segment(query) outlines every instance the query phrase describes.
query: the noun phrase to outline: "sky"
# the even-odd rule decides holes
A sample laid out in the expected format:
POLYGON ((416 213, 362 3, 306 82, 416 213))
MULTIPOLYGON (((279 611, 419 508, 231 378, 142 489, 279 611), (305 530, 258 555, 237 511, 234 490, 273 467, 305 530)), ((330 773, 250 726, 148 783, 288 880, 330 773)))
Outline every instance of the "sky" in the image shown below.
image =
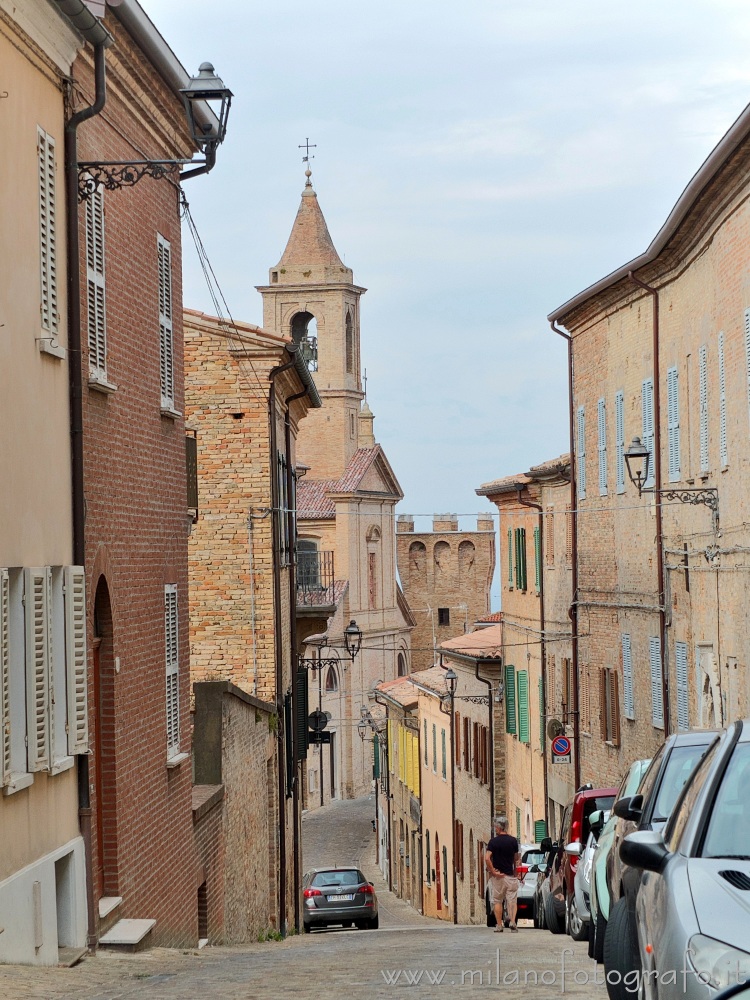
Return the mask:
MULTIPOLYGON (((301 143, 314 142, 313 182, 336 248, 367 293, 362 300, 361 353, 376 432, 406 495, 399 512, 472 514, 489 506, 473 492, 482 482, 522 471, 568 450, 566 349, 545 318, 556 306, 647 248, 694 172, 750 100, 750 5, 744 0, 464 0, 380 0, 376 3, 286 0, 140 0, 190 74, 208 59, 234 94, 227 135, 213 172, 184 184, 193 216, 234 318, 260 324, 261 299, 254 286, 265 284, 289 237, 304 182, 301 143)), ((186 232, 184 305, 212 312, 210 298, 186 232)))

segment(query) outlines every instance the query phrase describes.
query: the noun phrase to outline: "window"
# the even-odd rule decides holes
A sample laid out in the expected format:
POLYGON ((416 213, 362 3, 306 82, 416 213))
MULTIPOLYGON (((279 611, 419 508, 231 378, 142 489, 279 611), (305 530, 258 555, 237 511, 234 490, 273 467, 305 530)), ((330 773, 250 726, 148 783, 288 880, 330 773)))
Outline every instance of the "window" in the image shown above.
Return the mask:
POLYGON ((505 697, 506 719, 506 732, 515 735, 517 731, 516 710, 516 693, 515 670, 514 665, 506 664, 505 669, 505 697))
POLYGON ((192 515, 193 521, 197 521, 198 511, 198 472, 197 449, 197 438, 195 434, 187 434, 185 440, 186 456, 187 506, 188 510, 192 515))
POLYGON ((447 905, 448 901, 448 868, 447 847, 443 845, 442 852, 442 869, 444 874, 443 885, 443 900, 447 905))
POLYGON ((679 388, 678 371, 676 367, 671 367, 667 373, 668 432, 668 473, 670 482, 676 482, 680 480, 680 431, 679 408, 679 388))
POLYGON ((404 653, 400 652, 397 655, 397 676, 401 677, 406 675, 407 671, 406 666, 406 659, 404 653))
POLYGON ((541 547, 541 530, 539 526, 536 526, 533 531, 535 563, 535 592, 540 595, 542 582, 541 547))
POLYGON ((461 764, 461 717, 459 713, 455 711, 453 724, 454 740, 454 759, 456 768, 460 768, 461 764))
POLYGON ((463 718, 463 766, 465 771, 469 772, 471 767, 471 727, 469 718, 463 718))
POLYGON ((527 587, 526 546, 526 532, 525 528, 517 528, 515 531, 515 543, 516 569, 515 580, 517 590, 526 591, 527 587))
POLYGON ((625 492, 625 462, 624 458, 625 448, 624 415, 624 395, 623 391, 617 391, 615 398, 615 412, 616 458, 616 491, 619 495, 625 492))
POLYGON ((337 693, 339 688, 338 678, 336 670, 333 666, 330 665, 326 673, 325 682, 325 689, 326 693, 337 693))
POLYGON ((347 373, 353 373, 354 369, 354 347, 353 326, 351 312, 347 309, 345 324, 345 343, 346 369, 347 373))
POLYGON ((429 886, 431 883, 431 864, 432 862, 430 846, 430 833, 428 829, 425 833, 425 881, 429 886))
POLYGON ((48 339, 55 347, 59 328, 57 289, 56 207, 55 140, 42 129, 37 128, 37 138, 40 226, 40 267, 41 299, 41 327, 51 335, 48 339))
POLYGON ((525 670, 519 670, 517 674, 518 702, 518 737, 520 742, 527 744, 530 742, 529 723, 528 680, 528 672, 525 670))
POLYGON ((513 589, 514 571, 513 546, 513 530, 510 526, 507 530, 507 549, 508 571, 508 585, 509 589, 513 589))
POLYGON ((436 724, 433 723, 432 728, 432 743, 433 755, 432 769, 434 773, 437 773, 437 731, 436 724))
POLYGON ((277 495, 278 509, 276 513, 277 539, 277 550, 281 567, 289 566, 290 558, 290 537, 288 471, 286 456, 278 451, 277 456, 277 495))
POLYGON ((617 671, 605 668, 600 668, 600 711, 601 739, 615 746, 619 746, 620 740, 620 731, 619 720, 620 716, 619 703, 618 675, 617 671))
POLYGON ((632 664, 631 638, 629 634, 622 634, 621 638, 623 673, 623 687, 624 713, 625 717, 631 720, 635 719, 634 708, 633 673, 632 664))
POLYGON ((454 832, 454 869, 459 878, 463 880, 464 876, 464 848, 463 825, 461 821, 455 819, 454 832))
POLYGON ((107 381, 106 306, 104 252, 104 218, 103 189, 99 186, 87 196, 85 212, 87 285, 88 335, 89 367, 91 376, 96 380, 107 381))
POLYGON ((162 410, 173 412, 175 408, 174 379, 174 352, 172 302, 172 278, 171 245, 163 236, 157 234, 158 285, 159 309, 160 378, 162 410))
POLYGON ((305 592, 321 590, 320 560, 317 541, 313 539, 297 539, 297 586, 305 592))
POLYGON ((608 491, 607 484, 607 458, 606 435, 606 404, 604 398, 598 399, 598 473, 599 495, 606 496, 608 491))
POLYGON ((544 543, 545 561, 548 566, 554 566, 554 556, 555 552, 554 543, 554 513, 553 508, 549 507, 544 517, 544 524, 545 528, 544 535, 544 543))
POLYGON ((642 443, 649 451, 648 476, 645 483, 645 487, 651 487, 654 483, 654 406, 653 379, 649 378, 642 381, 642 443))
POLYGON ((649 637, 649 650, 652 699, 652 717, 653 725, 658 728, 664 728, 663 694, 662 679, 661 644, 659 637, 649 637))
POLYGON ((724 333, 720 332, 718 340, 719 384, 720 448, 720 464, 723 469, 728 465, 726 405, 725 357, 724 354, 724 333))
POLYGON ((445 728, 441 728, 441 773, 444 780, 447 778, 447 759, 446 736, 446 732, 445 728))
POLYGON ((572 724, 572 719, 568 717, 574 711, 575 705, 575 679, 571 658, 563 658, 562 663, 563 702, 562 707, 566 724, 572 724))
POLYGON ((450 608, 438 608, 438 626, 450 626, 450 608))
POLYGON ((678 729, 685 730, 689 728, 688 676, 688 651, 686 642, 675 642, 675 653, 677 684, 677 713, 678 729))
POLYGON ((700 473, 707 473, 709 469, 708 438, 708 394, 707 371, 707 347, 703 344, 699 349, 699 430, 700 452, 700 473))
POLYGON ((569 504, 566 508, 566 554, 568 563, 571 564, 573 556, 573 524, 574 512, 569 504))
POLYGON ((585 447, 585 408, 581 405, 577 411, 577 461, 578 495, 579 499, 585 499, 586 495, 586 467, 585 460, 586 456, 585 447))
POLYGON ((169 584, 164 587, 165 613, 166 711, 167 745, 167 757, 172 758, 180 754, 180 719, 178 674, 179 666, 177 585, 169 584))

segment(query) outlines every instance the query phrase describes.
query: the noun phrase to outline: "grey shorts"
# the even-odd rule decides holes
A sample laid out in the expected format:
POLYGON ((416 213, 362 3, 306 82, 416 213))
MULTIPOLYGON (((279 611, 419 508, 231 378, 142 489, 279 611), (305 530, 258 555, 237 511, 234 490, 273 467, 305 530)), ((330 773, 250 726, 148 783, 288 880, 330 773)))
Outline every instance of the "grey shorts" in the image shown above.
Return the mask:
POLYGON ((490 876, 489 882, 492 905, 501 905, 504 899, 511 901, 516 899, 519 887, 519 880, 515 877, 503 875, 504 876, 490 876))

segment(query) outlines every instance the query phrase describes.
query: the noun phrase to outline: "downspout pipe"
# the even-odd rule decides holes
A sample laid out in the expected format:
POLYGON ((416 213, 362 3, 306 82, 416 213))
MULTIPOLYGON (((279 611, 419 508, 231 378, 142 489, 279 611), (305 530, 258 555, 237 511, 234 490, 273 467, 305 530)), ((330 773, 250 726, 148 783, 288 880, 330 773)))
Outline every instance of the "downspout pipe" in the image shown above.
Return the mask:
POLYGON ((575 700, 573 713, 574 725, 573 757, 574 763, 574 787, 577 791, 581 784, 579 693, 579 660, 578 637, 578 568, 577 545, 577 472, 574 445, 574 413, 573 340, 572 336, 557 326, 553 319, 550 324, 552 330, 567 342, 568 364, 569 417, 570 481, 571 531, 571 579, 572 598, 568 613, 571 623, 571 633, 572 663, 574 678, 574 696, 575 700))
MULTIPOLYGON (((517 489, 517 499, 519 504, 538 511, 539 533, 539 580, 540 624, 541 674, 541 714, 546 723, 546 658, 544 584, 544 538, 543 509, 542 505, 523 498, 522 494, 524 487, 519 485, 517 489)), ((548 803, 548 777, 546 731, 546 725, 542 750, 545 828, 549 830, 548 803)), ((579 734, 578 713, 574 719, 576 742, 579 734)))
POLYGON ((667 640, 665 599, 664 545, 662 515, 662 509, 659 497, 662 480, 661 457, 660 376, 660 350, 659 295, 658 290, 639 279, 631 269, 628 273, 628 278, 652 296, 653 308, 652 338, 654 398, 654 481, 653 490, 655 501, 657 563, 657 581, 661 639, 660 650, 662 681, 662 695, 664 710, 664 738, 670 735, 669 680, 667 670, 667 640))

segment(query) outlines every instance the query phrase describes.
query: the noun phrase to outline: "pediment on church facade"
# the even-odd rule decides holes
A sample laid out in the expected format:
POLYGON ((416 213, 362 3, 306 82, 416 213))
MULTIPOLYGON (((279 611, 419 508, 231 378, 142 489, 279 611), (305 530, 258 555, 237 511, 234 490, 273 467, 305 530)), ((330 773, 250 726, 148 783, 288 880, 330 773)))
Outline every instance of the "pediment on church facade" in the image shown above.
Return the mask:
POLYGON ((333 496, 357 494, 377 495, 394 499, 402 499, 403 492, 381 447, 377 445, 370 449, 359 449, 352 458, 346 471, 335 486, 329 490, 329 495, 333 496))

